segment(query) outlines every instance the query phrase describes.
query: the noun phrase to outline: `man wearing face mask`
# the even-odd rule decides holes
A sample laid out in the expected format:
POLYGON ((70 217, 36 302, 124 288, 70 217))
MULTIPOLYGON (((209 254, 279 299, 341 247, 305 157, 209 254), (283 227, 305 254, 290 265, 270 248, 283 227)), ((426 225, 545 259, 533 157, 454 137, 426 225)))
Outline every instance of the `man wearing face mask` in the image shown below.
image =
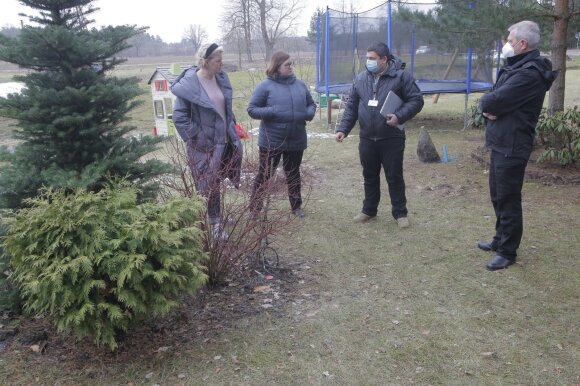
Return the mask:
POLYGON ((386 177, 391 203, 391 214, 401 229, 411 226, 407 217, 405 186, 403 175, 403 159, 405 144, 405 131, 397 128, 420 112, 424 103, 422 95, 411 74, 404 71, 404 64, 392 56, 387 45, 383 43, 375 43, 367 49, 366 60, 366 70, 359 74, 354 81, 343 117, 335 134, 336 141, 342 142, 348 135, 358 120, 360 128, 359 156, 363 171, 365 197, 361 211, 353 220, 361 224, 376 218, 380 197, 380 175, 382 166, 386 177), (386 119, 379 113, 389 91, 393 91, 404 103, 392 114, 388 114, 386 119))
POLYGON ((492 91, 480 98, 480 108, 486 120, 486 146, 491 150, 489 180, 490 196, 496 216, 495 234, 491 242, 479 241, 476 245, 482 250, 495 252, 494 258, 487 264, 487 269, 491 271, 507 268, 515 262, 523 231, 523 223, 521 194, 526 166, 531 153, 535 134, 535 129, 543 104, 545 96, 558 72, 553 70, 550 60, 541 57, 538 48, 540 37, 538 24, 530 21, 522 21, 509 27, 509 36, 502 52, 506 62, 499 72, 497 80, 492 91))

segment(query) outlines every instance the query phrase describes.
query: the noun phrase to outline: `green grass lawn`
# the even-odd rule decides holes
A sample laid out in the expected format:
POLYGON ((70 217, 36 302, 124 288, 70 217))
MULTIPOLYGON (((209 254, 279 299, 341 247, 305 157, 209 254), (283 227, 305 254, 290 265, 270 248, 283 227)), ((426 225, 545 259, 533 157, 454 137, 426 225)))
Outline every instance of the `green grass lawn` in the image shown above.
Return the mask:
MULTIPOLYGON (((464 96, 443 94, 436 105, 427 97, 423 112, 407 126, 405 173, 411 229, 399 230, 391 216, 385 183, 377 221, 362 225, 350 221, 361 209, 363 195, 361 169, 357 153, 358 137, 352 134, 342 145, 326 138, 311 138, 305 156, 304 169, 309 171, 311 192, 304 209, 307 215, 296 233, 277 239, 275 245, 284 267, 290 267, 298 279, 276 296, 269 294, 272 308, 259 307, 230 321, 216 320, 214 329, 200 333, 197 337, 161 350, 158 339, 153 343, 143 338, 138 346, 130 345, 117 356, 108 354, 106 363, 88 357, 83 361, 82 343, 76 349, 71 338, 52 338, 43 354, 34 353, 26 344, 13 344, 0 354, 0 384, 199 385, 292 385, 303 384, 364 385, 572 385, 580 383, 580 278, 579 249, 580 186, 553 186, 527 181, 523 187, 524 234, 517 264, 504 271, 486 272, 485 265, 492 255, 478 250, 474 243, 491 238, 495 219, 489 198, 486 169, 470 158, 471 151, 483 143, 483 132, 463 129, 464 96), (427 127, 438 150, 445 144, 453 162, 436 164, 419 163, 415 153, 420 125, 427 127), (51 355, 69 345, 71 354, 62 358, 51 355)), ((244 107, 254 81, 248 71, 230 74, 235 88, 242 96, 234 103, 238 120, 249 123, 244 107)), ((566 104, 577 105, 580 95, 578 57, 567 77, 566 104)), ((131 123, 145 131, 153 124, 150 100, 144 95, 144 105, 133 114, 131 123)), ((196 315, 191 314, 171 327, 176 331, 197 331, 196 315)), ((323 114, 309 125, 310 132, 329 133, 323 114)), ((214 307, 229 307, 228 302, 210 303, 214 307)), ((255 148, 256 140, 249 140, 245 146, 255 148)))

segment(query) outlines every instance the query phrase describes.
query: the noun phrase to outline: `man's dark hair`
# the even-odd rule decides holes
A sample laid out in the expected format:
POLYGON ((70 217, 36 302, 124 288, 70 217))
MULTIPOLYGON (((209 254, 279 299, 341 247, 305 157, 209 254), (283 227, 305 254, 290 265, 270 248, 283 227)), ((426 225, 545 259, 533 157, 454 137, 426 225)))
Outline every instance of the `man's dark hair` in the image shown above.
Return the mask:
POLYGON ((392 59, 389 48, 386 44, 381 42, 378 42, 371 45, 367 48, 367 52, 375 52, 380 58, 387 57, 390 59, 392 59))

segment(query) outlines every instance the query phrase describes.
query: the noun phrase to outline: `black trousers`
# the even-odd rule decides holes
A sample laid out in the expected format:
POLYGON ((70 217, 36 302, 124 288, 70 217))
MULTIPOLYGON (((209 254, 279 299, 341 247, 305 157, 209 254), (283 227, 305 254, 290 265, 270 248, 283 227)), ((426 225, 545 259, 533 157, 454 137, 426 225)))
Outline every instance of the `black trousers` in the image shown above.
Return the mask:
POLYGON ((395 219, 407 216, 405 188, 405 184, 403 176, 403 160, 405 145, 405 138, 399 137, 386 140, 377 141, 361 138, 359 145, 359 154, 363 172, 365 197, 363 203, 363 207, 362 212, 370 216, 376 216, 381 195, 380 190, 380 177, 381 167, 383 168, 387 183, 392 207, 391 211, 392 215, 395 219))
POLYGON ((258 211, 262 209, 264 199, 266 194, 266 186, 273 173, 277 168, 281 158, 283 167, 286 177, 288 189, 288 193, 291 209, 294 210, 300 208, 302 204, 300 166, 302 161, 304 150, 294 151, 272 150, 263 147, 259 147, 259 169, 254 181, 253 190, 250 201, 251 210, 258 211))
POLYGON ((497 247, 497 253, 506 259, 515 260, 517 255, 517 250, 520 244, 523 232, 522 198, 521 193, 523 185, 525 170, 528 161, 527 159, 507 157, 500 153, 492 150, 490 158, 489 184, 491 201, 496 215, 495 234, 493 242, 497 247))

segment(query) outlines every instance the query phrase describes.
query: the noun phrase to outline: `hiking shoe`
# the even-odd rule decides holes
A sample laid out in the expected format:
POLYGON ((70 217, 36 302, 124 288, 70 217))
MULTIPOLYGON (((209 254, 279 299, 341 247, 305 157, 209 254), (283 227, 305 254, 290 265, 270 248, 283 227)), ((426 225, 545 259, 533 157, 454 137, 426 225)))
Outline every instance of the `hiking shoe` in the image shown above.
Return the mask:
POLYGON ((298 209, 294 209, 292 212, 295 216, 299 218, 303 218, 305 217, 305 213, 304 212, 301 208, 296 208, 298 209))
POLYGON ((396 219, 398 225, 401 229, 410 227, 410 223, 407 217, 401 217, 396 219))
POLYGON ((353 216, 353 221, 357 223, 365 223, 376 218, 376 216, 370 216, 362 212, 360 213, 354 217, 353 216))

